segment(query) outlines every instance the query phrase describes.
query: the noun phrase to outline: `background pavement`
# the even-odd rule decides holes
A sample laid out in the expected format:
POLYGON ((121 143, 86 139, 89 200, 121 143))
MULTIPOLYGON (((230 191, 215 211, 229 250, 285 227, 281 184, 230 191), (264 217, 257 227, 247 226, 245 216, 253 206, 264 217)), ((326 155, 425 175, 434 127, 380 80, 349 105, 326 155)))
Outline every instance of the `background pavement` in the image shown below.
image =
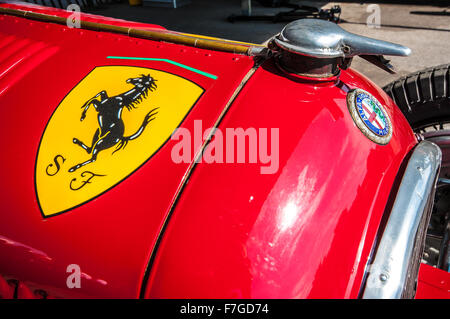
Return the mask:
MULTIPOLYGON (((380 4, 380 28, 372 28, 367 25, 367 20, 372 13, 367 11, 369 4, 331 2, 319 1, 297 1, 296 3, 313 5, 329 8, 337 4, 341 6, 342 10, 341 17, 344 21, 339 25, 348 31, 378 39, 394 42, 410 47, 414 53, 409 57, 392 57, 391 62, 397 70, 397 74, 391 75, 384 71, 359 58, 354 59, 352 66, 373 80, 378 85, 382 86, 403 75, 425 68, 450 63, 450 5, 430 6, 387 4, 380 4)), ((200 34, 256 43, 261 43, 280 31, 288 22, 275 23, 267 21, 237 22, 231 23, 226 20, 230 14, 240 14, 240 0, 192 0, 191 4, 176 9, 147 7, 143 6, 132 7, 125 3, 112 3, 100 8, 85 11, 96 14, 129 20, 157 24, 161 25, 171 30, 200 34)), ((253 15, 273 14, 282 11, 288 11, 288 8, 269 8, 260 6, 257 1, 253 1, 253 15)))

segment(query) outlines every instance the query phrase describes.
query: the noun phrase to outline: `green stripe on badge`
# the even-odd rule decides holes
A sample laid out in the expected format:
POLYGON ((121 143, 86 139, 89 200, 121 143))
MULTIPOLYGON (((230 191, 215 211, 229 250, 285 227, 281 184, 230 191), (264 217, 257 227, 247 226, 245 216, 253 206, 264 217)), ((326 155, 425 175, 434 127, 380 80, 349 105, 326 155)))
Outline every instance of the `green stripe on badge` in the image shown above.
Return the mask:
POLYGON ((107 56, 108 59, 118 59, 133 60, 137 60, 154 61, 170 63, 171 64, 188 70, 202 75, 209 78, 216 80, 218 77, 215 75, 196 69, 177 62, 168 59, 154 58, 135 57, 131 57, 111 56, 107 56))

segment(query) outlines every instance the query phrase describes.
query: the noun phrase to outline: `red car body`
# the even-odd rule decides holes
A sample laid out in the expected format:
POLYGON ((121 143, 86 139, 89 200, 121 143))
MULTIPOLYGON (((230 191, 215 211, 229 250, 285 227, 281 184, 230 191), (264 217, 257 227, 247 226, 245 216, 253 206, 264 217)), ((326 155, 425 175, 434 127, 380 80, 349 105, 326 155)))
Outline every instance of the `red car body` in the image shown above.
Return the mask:
MULTIPOLYGON (((58 298, 358 298, 385 211, 391 206, 390 197, 404 168, 404 163, 417 141, 407 121, 391 99, 376 85, 354 70, 342 71, 340 77, 327 81, 305 80, 283 72, 269 58, 255 68, 255 58, 247 55, 209 50, 178 44, 134 38, 112 33, 73 28, 0 13, 0 103, 2 112, 0 174, 0 288, 4 297, 11 293, 11 285, 18 285, 18 297, 46 296, 58 298), (167 71, 203 87, 204 93, 179 126, 194 131, 194 120, 202 120, 203 128, 279 128, 279 170, 274 174, 260 174, 260 163, 173 163, 170 152, 177 141, 169 140, 147 161, 124 180, 94 199, 56 216, 44 218, 37 198, 35 177, 36 159, 43 133, 56 108, 68 93, 97 66, 131 66, 167 71), (358 87, 369 92, 384 105, 395 129, 389 145, 379 145, 367 139, 355 125, 347 109, 346 92, 358 87), (67 265, 78 264, 82 272, 81 288, 68 289, 67 284, 67 265), (240 90, 241 83, 248 73, 252 75, 240 90), (110 57, 129 57, 145 59, 123 59, 110 57)), ((449 274, 430 267, 421 269, 417 298, 449 297, 449 274)), ((82 14, 86 21, 151 30, 163 30, 159 26, 134 23, 82 14)), ((3 3, 0 7, 67 17, 69 12, 36 6, 3 3)), ((199 152, 201 144, 192 151, 199 152)))

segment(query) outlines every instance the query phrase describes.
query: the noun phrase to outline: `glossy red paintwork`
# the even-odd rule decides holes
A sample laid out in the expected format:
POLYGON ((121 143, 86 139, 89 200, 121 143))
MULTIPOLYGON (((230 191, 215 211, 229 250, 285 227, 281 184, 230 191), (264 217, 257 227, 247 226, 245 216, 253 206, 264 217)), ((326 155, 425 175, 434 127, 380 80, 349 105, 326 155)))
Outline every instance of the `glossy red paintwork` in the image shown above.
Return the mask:
MULTIPOLYGON (((141 289, 151 298, 177 297, 314 298, 354 298, 358 296, 365 269, 386 204, 401 164, 416 142, 408 124, 401 113, 382 90, 354 71, 343 71, 339 82, 309 82, 291 78, 276 68, 272 60, 266 61, 256 72, 242 90, 218 128, 279 128, 280 140, 279 171, 272 175, 260 175, 260 164, 197 164, 172 213, 168 215, 183 176, 188 172, 190 164, 174 164, 169 155, 176 141, 170 141, 148 162, 127 179, 95 200, 64 214, 43 220, 36 201, 33 176, 36 155, 43 130, 53 111, 68 92, 96 65, 132 65, 160 69, 188 78, 207 90, 181 126, 192 131, 194 120, 201 119, 204 128, 212 127, 234 91, 254 63, 251 57, 131 38, 115 34, 72 29, 59 25, 0 15, 0 101, 3 116, 0 167, 0 274, 6 279, 16 279, 31 291, 41 289, 56 297, 138 297, 141 289), (346 92, 357 87, 369 91, 385 106, 394 127, 392 140, 387 146, 380 146, 368 140, 354 124, 347 109, 346 92), (170 59, 218 76, 217 81, 164 62, 108 60, 106 56, 132 56, 170 59), (70 264, 79 264, 83 273, 81 289, 68 289, 66 267, 70 264), (153 248, 162 229, 162 238, 149 269, 147 287, 142 285, 153 248), (167 228, 162 228, 168 216, 167 228)), ((32 9, 63 16, 56 9, 32 9)), ((123 23, 108 18, 106 23, 123 23)))
POLYGON ((59 216, 43 219, 37 204, 34 187, 34 166, 40 138, 52 113, 67 93, 97 65, 131 65, 160 69, 185 77, 207 90, 181 126, 191 129, 194 119, 200 119, 211 127, 242 78, 253 65, 253 60, 248 57, 132 38, 115 34, 72 29, 63 26, 4 15, 0 15, 0 102, 5 120, 0 129, 4 138, 0 143, 2 154, 0 161, 0 274, 9 279, 17 279, 31 287, 39 287, 56 297, 138 297, 150 253, 170 205, 189 164, 174 164, 170 157, 173 141, 169 141, 149 162, 116 187, 89 203, 59 216), (170 59, 219 77, 215 80, 167 63, 151 61, 110 60, 106 56, 132 56, 170 59), (83 272, 81 289, 68 289, 66 285, 66 267, 71 264, 78 264, 83 272))
POLYGON ((280 136, 280 167, 277 174, 261 176, 258 164, 198 164, 171 217, 153 265, 146 297, 199 298, 357 298, 364 272, 389 195, 400 165, 408 152, 416 143, 406 120, 385 93, 354 71, 343 71, 338 83, 315 84, 286 78, 274 65, 271 60, 258 69, 242 91, 219 127, 224 131, 226 127, 261 128, 278 127, 280 136), (346 96, 348 90, 358 87, 369 91, 384 105, 392 121, 394 130, 391 142, 384 147, 368 140, 355 125, 347 109, 346 96))
POLYGON ((450 299, 450 273, 440 269, 435 268, 431 266, 425 264, 421 264, 419 271, 416 299, 450 299))
POLYGON ((0 277, 0 299, 12 299, 14 295, 14 290, 12 286, 1 276, 0 277))

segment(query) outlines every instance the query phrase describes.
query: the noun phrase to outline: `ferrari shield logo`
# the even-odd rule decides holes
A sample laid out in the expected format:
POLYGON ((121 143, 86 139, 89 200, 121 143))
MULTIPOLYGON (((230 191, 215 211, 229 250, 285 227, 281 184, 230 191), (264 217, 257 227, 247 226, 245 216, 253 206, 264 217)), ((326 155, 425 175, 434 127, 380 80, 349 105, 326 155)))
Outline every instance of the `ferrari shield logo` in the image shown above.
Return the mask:
POLYGON ((142 165, 167 141, 202 94, 204 90, 196 84, 184 78, 165 72, 147 68, 123 66, 102 66, 94 69, 62 100, 49 121, 43 134, 37 155, 35 177, 37 198, 44 217, 61 213, 83 204, 110 189, 126 178, 142 165))

